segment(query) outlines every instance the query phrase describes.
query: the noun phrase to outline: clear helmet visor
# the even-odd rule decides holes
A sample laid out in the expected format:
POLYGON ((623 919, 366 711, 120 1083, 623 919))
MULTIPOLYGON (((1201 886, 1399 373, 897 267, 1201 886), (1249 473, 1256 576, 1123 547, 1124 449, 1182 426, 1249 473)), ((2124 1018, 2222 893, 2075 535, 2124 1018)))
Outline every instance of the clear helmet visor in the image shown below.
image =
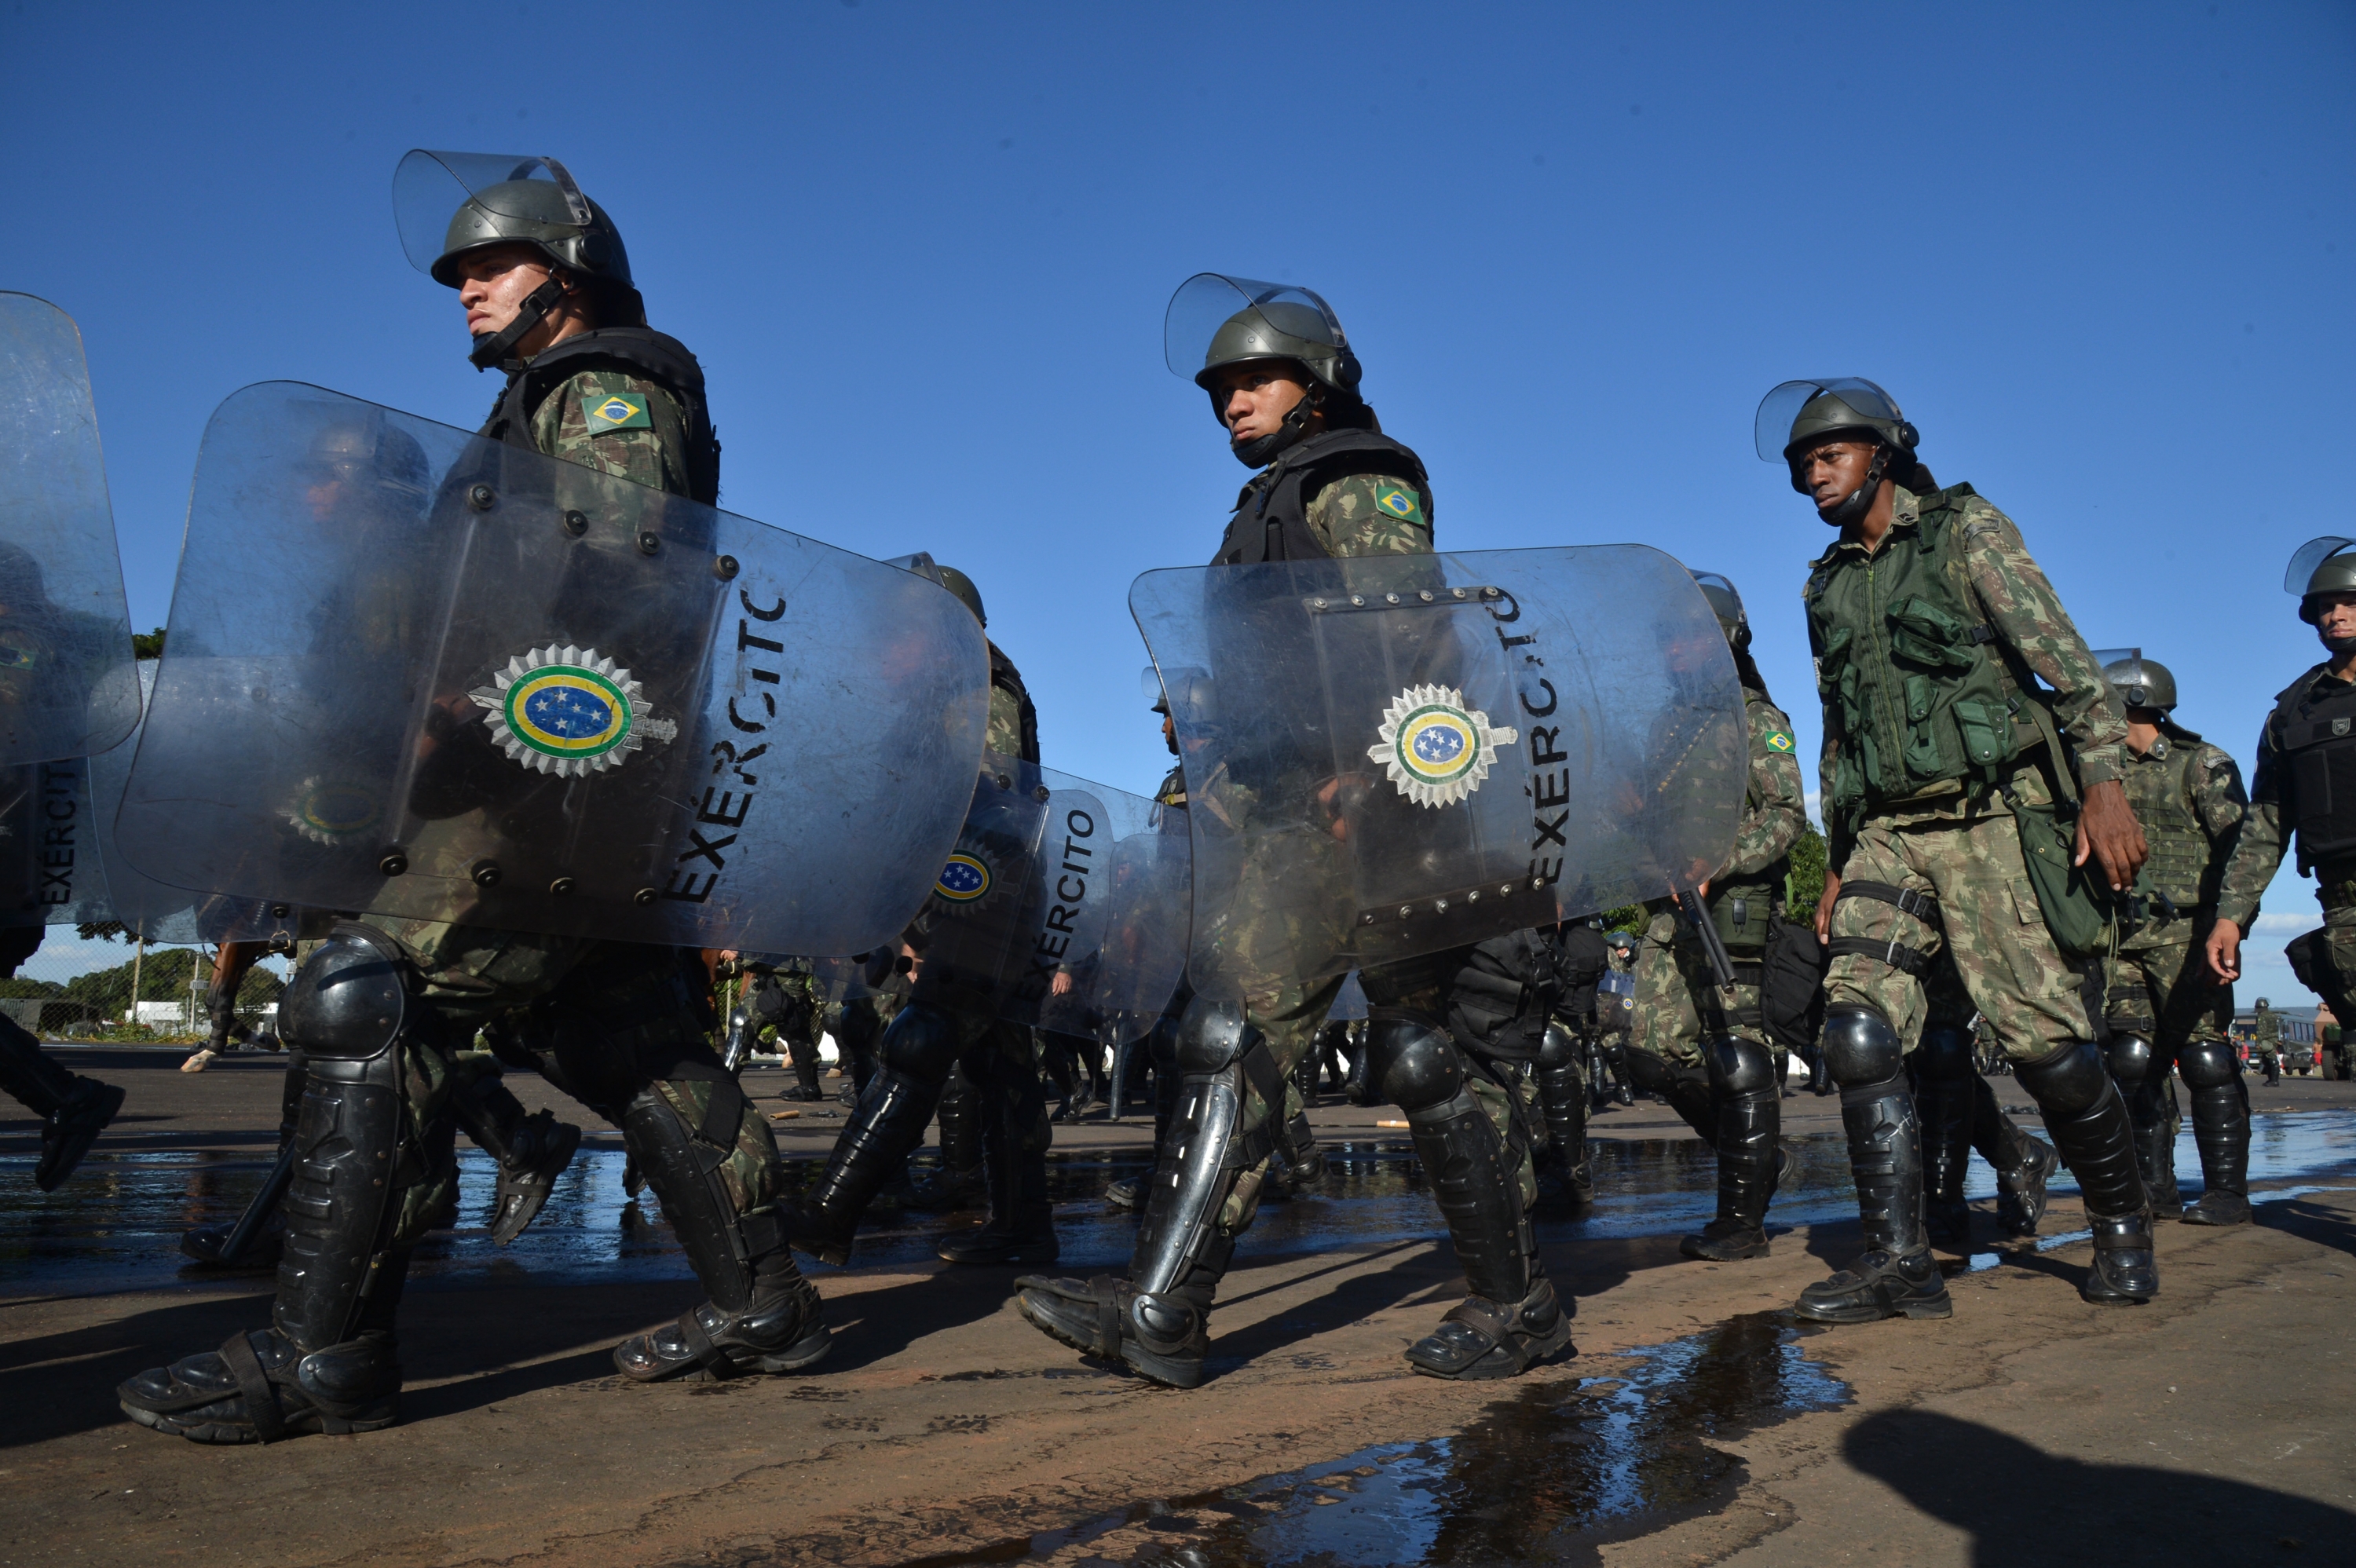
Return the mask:
POLYGON ((1730 635, 1744 620, 1744 609, 1739 592, 1728 578, 1713 571, 1695 571, 1691 574, 1717 617, 1722 629, 1730 635))
POLYGON ((396 224, 405 255, 416 269, 428 273, 444 252, 454 216, 470 200, 502 217, 545 220, 554 210, 569 210, 572 221, 584 229, 592 222, 592 211, 566 168, 555 159, 541 155, 475 153, 412 149, 399 162, 392 184, 396 224))
POLYGON ((2286 571, 2283 591, 2296 597, 2304 597, 2316 572, 2324 561, 2341 551, 2356 546, 2356 540, 2338 536, 2322 536, 2309 541, 2294 553, 2286 571))
MULTIPOLYGON (((1256 339, 1272 351, 1265 357, 1296 357, 1297 354, 1280 352, 1288 342, 1332 349, 1347 347, 1346 336, 1332 309, 1313 290, 1204 272, 1187 279, 1173 295, 1165 315, 1165 361, 1172 373, 1191 381, 1206 368, 1215 344, 1232 321, 1239 330, 1231 336, 1238 346, 1256 339)), ((1248 352, 1228 354, 1222 344, 1222 360, 1252 357, 1248 352)))
POLYGON ((1775 387, 1762 399, 1756 414, 1754 437, 1757 453, 1761 460, 1780 464, 1785 462, 1784 452, 1790 443, 1793 425, 1805 406, 1819 395, 1832 393, 1860 415, 1895 422, 1903 418, 1891 396, 1872 381, 1855 377, 1789 380, 1775 387))

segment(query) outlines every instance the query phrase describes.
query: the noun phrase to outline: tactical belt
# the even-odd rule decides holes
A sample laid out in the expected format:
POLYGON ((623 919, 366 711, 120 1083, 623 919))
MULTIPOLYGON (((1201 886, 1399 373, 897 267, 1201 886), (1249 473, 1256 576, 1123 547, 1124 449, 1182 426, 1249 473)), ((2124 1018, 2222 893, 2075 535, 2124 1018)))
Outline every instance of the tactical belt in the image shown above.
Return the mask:
MULTIPOLYGON (((1890 904, 1934 930, 1944 929, 1937 899, 1933 893, 1901 889, 1887 883, 1863 880, 1842 881, 1835 902, 1855 896, 1890 904)), ((1892 938, 1885 942, 1860 936, 1833 937, 1826 944, 1826 959, 1850 954, 1870 957, 1887 965, 1919 977, 1930 971, 1933 958, 1892 938)))

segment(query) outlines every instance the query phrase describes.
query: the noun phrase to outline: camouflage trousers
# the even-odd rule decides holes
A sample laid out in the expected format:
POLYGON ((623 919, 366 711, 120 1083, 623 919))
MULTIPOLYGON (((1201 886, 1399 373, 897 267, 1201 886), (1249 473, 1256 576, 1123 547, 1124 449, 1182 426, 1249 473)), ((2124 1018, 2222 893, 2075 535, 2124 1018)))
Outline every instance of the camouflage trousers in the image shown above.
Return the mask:
POLYGON ((1629 1046, 1685 1068, 1701 1063, 1702 1040, 1731 1034, 1763 1045, 1769 1043, 1760 1019, 1760 992, 1757 984, 1739 984, 1730 1012, 1697 940, 1683 937, 1685 924, 1671 909, 1656 909, 1636 949, 1633 1022, 1629 1046))
MULTIPOLYGON (((2017 825, 2009 813, 1992 802, 1989 809, 1912 822, 1869 817, 1839 872, 1844 883, 1876 882, 1937 898, 1936 924, 1890 903, 1863 896, 1842 897, 1834 904, 1830 935, 1912 950, 1935 964, 1944 955, 1970 1003, 1989 1020, 2009 1059, 2036 1061, 2092 1036, 2082 975, 2064 959, 2051 937, 2027 876, 2017 825)), ((1882 1013, 1911 1051, 1930 1013, 1923 979, 1874 953, 1841 952, 1830 959, 1825 987, 1829 1006, 1862 1005, 1882 1013)))
MULTIPOLYGON (((391 1246, 403 1246, 454 1221, 455 1205, 455 1098, 476 1078, 498 1070, 491 1053, 472 1049, 477 1031, 496 1019, 509 1022, 550 1083, 618 1126, 630 1102, 645 1091, 656 1093, 700 1140, 715 1092, 726 1092, 708 1019, 680 1001, 679 955, 672 949, 370 916, 367 922, 407 944, 425 977, 424 995, 445 1028, 413 1030, 399 1046, 403 1095, 413 1157, 402 1176, 391 1246)), ((718 1173, 737 1215, 773 1211, 784 1174, 767 1120, 747 1102, 718 1173)))
POLYGON ((2158 919, 2124 939, 2109 965, 2106 1017, 2112 1029, 2139 1034, 2151 1041, 2161 1061, 2172 1061, 2178 1050, 2189 1042, 2227 1040, 2233 1008, 2233 987, 2215 983, 2200 948, 2210 928, 2207 921, 2158 919))

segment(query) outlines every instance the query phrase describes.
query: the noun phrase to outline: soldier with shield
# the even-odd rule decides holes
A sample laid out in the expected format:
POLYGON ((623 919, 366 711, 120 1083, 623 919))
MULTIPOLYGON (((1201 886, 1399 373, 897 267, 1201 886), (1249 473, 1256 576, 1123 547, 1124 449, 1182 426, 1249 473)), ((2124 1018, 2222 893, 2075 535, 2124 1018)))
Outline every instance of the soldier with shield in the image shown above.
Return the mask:
POLYGON ((1718 1154, 1719 1213, 1699 1233, 1680 1242, 1684 1255, 1714 1262, 1766 1256, 1765 1214, 1785 1157, 1780 1143, 1781 1095, 1759 1003, 1770 923, 1780 919, 1790 851, 1807 826, 1789 719, 1772 701, 1749 650, 1751 630, 1736 587, 1719 573, 1697 572, 1696 577, 1727 638, 1743 685, 1749 747, 1743 823, 1730 862, 1700 890, 1697 912, 1655 900, 1638 953, 1628 1073, 1637 1087, 1658 1093, 1718 1154), (1696 914, 1715 927, 1727 969, 1719 975, 1696 925, 1696 914))
MULTIPOLYGON (((130 629, 88 373, 78 329, 65 312, 28 294, 0 292, 0 754, 8 838, 0 847, 18 891, 17 907, 0 911, 0 967, 9 976, 39 947, 46 922, 68 918, 76 902, 95 896, 95 866, 82 758, 113 746, 130 731, 139 714, 130 629)), ((0 1089, 42 1118, 42 1150, 34 1177, 41 1190, 53 1190, 68 1178, 124 1101, 122 1088, 68 1072, 42 1051, 36 1035, 0 1017, 0 1089)))
POLYGON ((1804 592, 1826 723, 1821 779, 1829 840, 1828 876, 1815 920, 1829 955, 1823 1054, 1838 1084, 1865 1231, 1865 1252, 1847 1268, 1802 1292, 1800 1316, 1831 1323, 1950 1316, 1954 1307, 1924 1232, 1924 1142, 1935 1127, 1956 1162, 1970 1130, 1972 1044, 1960 1008, 1951 1028, 1930 1028, 1924 977, 1945 953, 1972 1003, 1989 1019, 2083 1193, 2096 1253, 2082 1294, 2094 1302, 2143 1302, 2158 1291, 2148 1200, 2136 1162, 2132 1125, 2094 1034, 2114 898, 2132 883, 2147 849, 2120 784, 2126 726, 2095 661, 2010 520, 1963 484, 1940 489, 1917 457, 1918 432, 1879 387, 1847 379, 1783 383, 1761 403, 1755 443, 1839 535, 1815 564, 1804 592), (1915 1081, 1935 1087, 1939 1117, 1919 1119, 1906 1058, 1920 1050, 1915 1081))
MULTIPOLYGON (((1210 570, 1151 573, 1132 588, 1131 602, 1171 696, 1184 765, 1195 865, 1190 1001, 1178 1029, 1179 1109, 1153 1178, 1126 1276, 1022 1280, 1021 1310, 1049 1336, 1173 1387, 1202 1381, 1215 1295, 1269 1180, 1292 1078, 1355 965, 1370 1006, 1365 1051, 1370 1093, 1402 1108, 1467 1276, 1469 1296, 1407 1355, 1416 1371, 1448 1378, 1509 1377, 1569 1344, 1569 1314, 1543 1272, 1528 1215, 1535 1193, 1518 1085, 1505 1053, 1467 1051, 1450 1034, 1451 1001, 1480 941, 1558 923, 1558 878, 1590 894, 1590 845, 1618 837, 1558 808, 1581 787, 1568 772, 1483 792, 1493 770, 1525 771, 1519 731, 1488 716, 1533 715, 1532 757, 1565 763, 1555 744, 1577 727, 1546 663, 1562 657, 1546 606, 1458 574, 1431 552, 1431 495, 1421 460, 1382 431, 1359 392, 1360 365, 1330 306, 1309 290, 1201 273, 1173 297, 1164 337, 1170 368, 1203 388, 1237 459, 1252 469, 1210 570)), ((1526 1006, 1518 972, 1476 1000, 1500 1041, 1526 1058, 1543 1036, 1547 997, 1526 1006)), ((1617 753, 1601 743, 1583 747, 1581 763, 1617 753)))
MULTIPOLYGON (((244 880, 307 883, 314 905, 385 910, 337 924, 293 977, 281 1009, 285 1036, 308 1064, 273 1323, 122 1384, 122 1406, 138 1423, 205 1443, 375 1430, 399 1419, 394 1316, 412 1243, 447 1214, 457 1058, 486 1025, 561 1088, 617 1125, 709 1298, 680 1319, 616 1348, 616 1369, 634 1380, 801 1370, 822 1359, 830 1343, 816 1293, 796 1267, 777 1210, 782 1175, 770 1129, 712 1050, 708 974, 699 951, 661 937, 762 928, 722 879, 770 853, 804 855, 838 907, 862 901, 791 818, 748 826, 764 777, 796 764, 756 740, 801 688, 784 638, 809 638, 757 556, 713 552, 723 526, 745 550, 787 550, 813 605, 826 602, 813 573, 890 600, 902 575, 714 512, 719 459, 695 357, 646 322, 618 230, 554 159, 419 153, 403 161, 395 199, 412 261, 458 294, 475 343, 470 360, 508 379, 479 438, 465 444, 379 410, 411 443, 431 438, 448 453, 439 485, 368 543, 287 532, 279 548, 329 572, 316 619, 412 613, 416 624, 342 669, 331 705, 304 688, 301 661, 269 654, 271 630, 234 621, 197 544, 235 496, 249 528, 270 526, 255 460, 305 408, 359 405, 253 388, 225 403, 208 435, 156 708, 193 717, 165 735, 152 718, 123 813, 125 853, 157 867, 183 851, 161 827, 170 807, 220 817, 209 837, 255 845, 244 880), (307 767, 288 801, 249 811, 202 788, 234 748, 241 761, 307 767), (420 573, 379 603, 350 587, 369 571, 420 573), (682 706, 708 736, 708 765, 677 745, 682 706), (715 667, 732 629, 737 696, 715 667), (264 726, 264 740, 235 748, 238 726, 264 726)), ((861 644, 852 657, 902 656, 902 673, 826 671, 884 745, 897 721, 859 682, 913 681, 949 756, 974 701, 966 644, 930 606, 886 603, 897 650, 861 644)), ((941 813, 921 793, 941 766, 907 746, 913 856, 941 813)))

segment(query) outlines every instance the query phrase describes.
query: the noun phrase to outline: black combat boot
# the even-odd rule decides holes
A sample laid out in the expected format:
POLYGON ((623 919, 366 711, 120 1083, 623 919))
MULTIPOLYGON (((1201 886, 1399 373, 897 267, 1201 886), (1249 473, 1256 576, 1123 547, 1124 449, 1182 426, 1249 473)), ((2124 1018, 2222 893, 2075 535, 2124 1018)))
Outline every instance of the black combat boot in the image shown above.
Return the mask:
POLYGON ((949 1264, 986 1265, 1053 1264, 1060 1253, 1048 1195, 1044 1149, 1032 1146, 1023 1134, 1044 1117, 1044 1107, 1035 1090, 1012 1102, 991 1086, 980 1086, 977 1096, 983 1101, 983 1158, 990 1198, 990 1214, 983 1225, 942 1239, 937 1253, 949 1264))
POLYGON ((1707 1261, 1729 1262, 1769 1255, 1770 1244, 1764 1227, 1765 1213, 1777 1184, 1783 1152, 1780 1143, 1781 1093, 1764 1046, 1739 1037, 1722 1037, 1705 1042, 1706 1066, 1715 1104, 1719 1186, 1718 1213, 1699 1234, 1684 1238, 1679 1246, 1684 1256, 1707 1261))
POLYGON ((68 1179, 124 1102, 125 1091, 120 1087, 68 1072, 42 1051, 37 1039, 10 1019, 0 1016, 0 1088, 42 1118, 41 1152, 35 1169, 36 1185, 43 1191, 53 1191, 68 1179))
POLYGON ((780 1092, 780 1100, 795 1103, 817 1103, 826 1098, 820 1085, 821 1067, 817 1041, 798 1034, 786 1043, 794 1083, 780 1092))
POLYGON ((1542 1040, 1535 1075, 1550 1142, 1538 1164, 1539 1200, 1576 1210, 1592 1204, 1594 1192, 1587 1136, 1588 1090, 1576 1040, 1559 1025, 1549 1025, 1542 1040))
POLYGON ((494 1159, 498 1173, 489 1235, 496 1244, 507 1245, 524 1231, 545 1205, 556 1181, 571 1163, 582 1139, 579 1127, 559 1121, 548 1109, 526 1115, 519 1101, 498 1076, 485 1076, 465 1086, 453 1099, 453 1115, 472 1140, 494 1159))
POLYGON ((2040 1061, 2018 1063, 2015 1075, 2038 1104, 2062 1159, 2078 1180, 2095 1243, 2094 1265, 2081 1289, 2082 1297, 2094 1303, 2143 1303, 2157 1294, 2158 1282, 2148 1204, 2136 1159, 2135 1136, 2126 1106, 2095 1044, 2087 1042, 2068 1046, 2040 1061))
MULTIPOLYGON (((912 1003, 896 1017, 879 1045, 875 1067, 857 1106, 847 1119, 817 1187, 787 1208, 786 1221, 795 1248, 839 1266, 847 1263, 857 1225, 876 1195, 901 1174, 941 1102, 960 1040, 957 1018, 932 1003, 912 1003)), ((979 1174, 980 1154, 977 1128, 971 1157, 979 1174)), ((944 1161, 950 1157, 945 1127, 944 1161)))
POLYGON ((1991 1084, 1976 1069, 1972 1082, 1972 1147, 1996 1169, 1997 1183, 1997 1217, 1999 1228, 2008 1237, 2034 1237, 2048 1203, 2047 1181, 2060 1168, 2061 1160, 2050 1146, 2022 1130, 1998 1105, 1991 1084))
POLYGON ((1965 1197, 1972 1120, 1973 1040, 1968 1032, 1954 1025, 1926 1025, 1911 1063, 1923 1157, 1925 1231, 1933 1245, 1959 1253, 1969 1251, 1970 1212, 1965 1197))
POLYGON ((1410 1135, 1465 1274, 1470 1295, 1449 1311, 1438 1328, 1405 1351, 1409 1365, 1419 1373, 1453 1380, 1483 1381, 1513 1377, 1570 1346, 1570 1314, 1544 1274, 1509 1160, 1518 1164, 1519 1150, 1507 1148, 1485 1112, 1461 1082, 1457 1093, 1439 1104, 1408 1111, 1410 1135))
POLYGON ((801 1371, 822 1360, 831 1346, 816 1291, 799 1273, 787 1246, 781 1220, 775 1212, 738 1213, 721 1172, 740 1141, 740 1126, 749 1105, 732 1075, 711 1081, 711 1108, 702 1126, 691 1129, 663 1094, 650 1085, 630 1100, 623 1117, 624 1135, 709 1299, 669 1325, 623 1340, 612 1353, 617 1371, 637 1381, 653 1381, 682 1377, 718 1378, 755 1371, 776 1373, 801 1371))
POLYGON ((2252 1221, 2247 1176, 2251 1130, 2249 1104, 2240 1062, 2229 1041, 2190 1041, 2179 1051, 2179 1070, 2187 1083, 2195 1140, 2202 1168, 2204 1190, 2200 1198, 2182 1211, 2182 1222, 2201 1225, 2233 1225, 2252 1221))
POLYGON ((1801 1292, 1794 1312, 1801 1319, 1835 1323, 1864 1323, 1890 1317, 1943 1318, 1952 1316, 1953 1302, 1933 1258, 1922 1223, 1923 1169, 1920 1130, 1899 1041, 1885 1019, 1869 1008, 1837 1005, 1828 1008, 1823 1033, 1825 1055, 1841 1088, 1843 1120, 1860 1207, 1865 1253, 1847 1268, 1801 1292))
POLYGON ((413 990, 416 977, 402 948, 373 929, 345 922, 308 959, 289 984, 282 1004, 288 1040, 305 1055, 305 1085, 292 1149, 295 1160, 284 1207, 285 1239, 271 1328, 233 1335, 222 1348, 145 1371, 118 1386, 120 1404, 133 1421, 205 1444, 251 1443, 307 1433, 349 1434, 377 1430, 397 1422, 402 1381, 392 1319, 408 1264, 407 1251, 387 1246, 402 1197, 398 1174, 420 1164, 403 1104, 401 1040, 412 1036, 447 1040, 454 1032, 413 990))

